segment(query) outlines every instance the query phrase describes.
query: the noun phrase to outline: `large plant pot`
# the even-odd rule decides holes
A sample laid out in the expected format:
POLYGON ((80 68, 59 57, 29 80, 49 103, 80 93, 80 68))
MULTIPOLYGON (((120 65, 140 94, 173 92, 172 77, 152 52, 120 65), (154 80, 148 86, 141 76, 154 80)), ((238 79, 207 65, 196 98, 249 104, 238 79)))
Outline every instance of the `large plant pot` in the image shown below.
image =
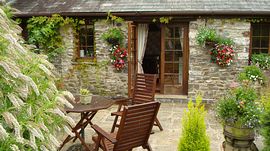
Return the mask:
POLYGON ((83 104, 90 104, 92 100, 92 95, 88 94, 90 95, 80 95, 80 102, 83 104))
POLYGON ((225 140, 223 143, 223 147, 224 151, 258 151, 258 150, 254 143, 253 143, 255 135, 254 129, 248 128, 239 128, 227 125, 225 125, 224 130, 224 134, 225 140))

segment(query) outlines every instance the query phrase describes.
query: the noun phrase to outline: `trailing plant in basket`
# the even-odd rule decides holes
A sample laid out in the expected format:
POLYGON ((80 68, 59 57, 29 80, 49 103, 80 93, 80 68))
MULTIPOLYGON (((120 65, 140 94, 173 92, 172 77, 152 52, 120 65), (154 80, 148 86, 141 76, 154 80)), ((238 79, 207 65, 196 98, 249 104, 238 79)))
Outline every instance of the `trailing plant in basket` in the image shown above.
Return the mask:
POLYGON ((124 39, 124 35, 121 29, 117 27, 112 27, 114 28, 110 28, 109 30, 102 34, 102 38, 110 44, 114 46, 116 45, 120 45, 122 44, 124 39))

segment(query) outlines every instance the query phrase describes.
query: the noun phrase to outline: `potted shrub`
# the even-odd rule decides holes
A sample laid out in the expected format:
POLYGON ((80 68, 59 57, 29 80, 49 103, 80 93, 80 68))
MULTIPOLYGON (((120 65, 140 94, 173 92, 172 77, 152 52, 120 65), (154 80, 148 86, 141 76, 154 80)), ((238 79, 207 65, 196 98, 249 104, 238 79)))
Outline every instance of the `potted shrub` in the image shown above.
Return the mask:
POLYGON ((114 27, 115 28, 111 28, 106 32, 102 34, 102 38, 110 44, 114 46, 117 45, 121 45, 123 41, 124 37, 124 35, 120 28, 114 27))
POLYGON ((89 90, 85 89, 80 89, 80 102, 83 104, 87 104, 91 103, 92 97, 92 95, 89 90))
POLYGON ((231 148, 238 149, 250 149, 255 146, 256 147, 253 143, 255 134, 254 130, 259 124, 259 120, 261 112, 261 108, 258 102, 255 102, 258 98, 256 91, 248 85, 241 85, 235 88, 234 88, 224 97, 217 102, 216 111, 217 116, 219 120, 220 120, 224 127, 224 133, 225 141, 223 144, 224 150, 227 151, 231 148))

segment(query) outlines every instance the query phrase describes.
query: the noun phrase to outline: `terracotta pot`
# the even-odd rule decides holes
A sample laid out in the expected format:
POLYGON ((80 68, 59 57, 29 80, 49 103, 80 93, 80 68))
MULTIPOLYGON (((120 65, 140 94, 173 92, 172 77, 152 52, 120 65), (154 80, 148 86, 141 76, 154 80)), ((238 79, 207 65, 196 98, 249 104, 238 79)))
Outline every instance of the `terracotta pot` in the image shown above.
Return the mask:
POLYGON ((239 128, 227 125, 225 125, 224 128, 224 134, 225 140, 223 143, 223 145, 224 151, 231 151, 235 150, 244 151, 256 151, 258 150, 254 143, 253 143, 255 135, 254 129, 250 128, 239 128))
POLYGON ((83 104, 90 104, 92 99, 92 94, 88 94, 90 95, 80 95, 80 102, 83 104))

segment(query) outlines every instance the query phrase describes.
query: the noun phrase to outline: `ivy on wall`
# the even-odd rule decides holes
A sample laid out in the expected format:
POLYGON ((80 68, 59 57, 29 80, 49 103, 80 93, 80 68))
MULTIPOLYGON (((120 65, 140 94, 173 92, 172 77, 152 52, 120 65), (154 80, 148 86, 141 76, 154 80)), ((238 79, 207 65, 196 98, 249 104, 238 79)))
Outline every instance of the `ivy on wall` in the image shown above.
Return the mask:
POLYGON ((43 16, 30 18, 27 22, 28 23, 27 27, 28 31, 28 42, 29 44, 33 44, 38 48, 34 51, 37 53, 40 53, 48 55, 50 62, 55 57, 60 54, 64 52, 63 39, 60 33, 59 29, 65 25, 72 25, 76 32, 77 28, 78 30, 78 25, 83 24, 84 24, 84 20, 75 19, 67 17, 65 18, 57 14, 55 14, 50 17, 43 16))

